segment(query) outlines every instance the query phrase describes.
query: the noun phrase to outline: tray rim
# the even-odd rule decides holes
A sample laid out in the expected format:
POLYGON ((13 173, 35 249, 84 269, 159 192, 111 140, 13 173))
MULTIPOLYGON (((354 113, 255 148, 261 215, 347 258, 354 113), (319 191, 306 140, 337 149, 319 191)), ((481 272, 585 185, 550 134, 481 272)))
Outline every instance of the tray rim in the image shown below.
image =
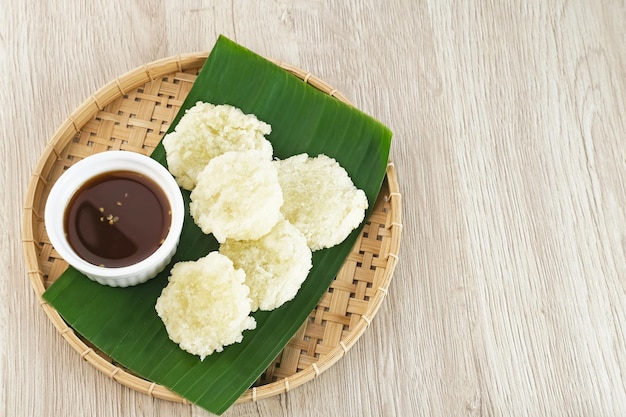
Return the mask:
MULTIPOLYGON (((40 174, 49 170, 51 160, 59 158, 62 150, 80 129, 85 124, 110 103, 126 93, 160 77, 187 69, 199 69, 208 57, 208 52, 194 52, 160 59, 133 69, 106 84, 81 103, 60 126, 47 143, 29 180, 23 211, 21 237, 27 268, 27 274, 41 306, 52 323, 69 345, 78 352, 81 358, 112 379, 127 387, 152 397, 170 401, 190 404, 191 402, 161 385, 132 374, 123 367, 114 365, 83 341, 75 331, 67 324, 56 310, 41 298, 45 290, 44 273, 40 270, 36 252, 32 216, 42 219, 42 213, 37 213, 33 205, 40 181, 45 185, 46 179, 40 174), (31 265, 30 260, 35 260, 35 266, 31 265)), ((235 403, 240 403, 259 400, 287 392, 317 377, 344 356, 365 331, 378 311, 386 295, 397 263, 402 231, 401 214, 401 197, 394 163, 388 162, 385 178, 390 194, 385 197, 391 206, 392 218, 389 227, 391 231, 391 242, 383 284, 368 301, 368 315, 362 315, 357 325, 344 340, 327 354, 316 362, 290 376, 261 386, 249 388, 235 403)), ((283 62, 269 59, 275 64, 318 89, 352 106, 351 102, 337 90, 322 80, 298 67, 283 62)))

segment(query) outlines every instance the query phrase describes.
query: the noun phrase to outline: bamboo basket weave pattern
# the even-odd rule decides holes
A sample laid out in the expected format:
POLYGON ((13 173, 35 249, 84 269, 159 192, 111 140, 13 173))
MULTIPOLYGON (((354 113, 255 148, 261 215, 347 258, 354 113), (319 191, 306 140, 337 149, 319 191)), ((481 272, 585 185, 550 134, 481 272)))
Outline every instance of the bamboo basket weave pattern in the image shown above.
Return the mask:
MULTIPOLYGON (((87 100, 63 123, 47 146, 31 179, 24 209, 22 236, 28 275, 46 313, 64 339, 79 353, 80 357, 111 378, 132 389, 162 399, 180 402, 188 401, 164 387, 141 378, 121 366, 74 332, 54 309, 41 299, 41 294, 66 270, 67 264, 55 251, 48 239, 43 220, 44 209, 50 188, 62 173, 74 163, 92 154, 109 150, 122 150, 150 154, 171 124, 208 54, 190 54, 161 60, 132 71, 108 84, 87 100)), ((281 353, 266 370, 258 381, 242 395, 238 402, 253 401, 283 393, 312 379, 331 366, 345 354, 367 328, 386 295, 398 257, 401 233, 401 200, 394 166, 390 163, 374 210, 361 235, 336 278, 315 309, 281 353)), ((347 99, 323 81, 293 66, 277 63, 286 70, 315 87, 347 103, 347 99)))

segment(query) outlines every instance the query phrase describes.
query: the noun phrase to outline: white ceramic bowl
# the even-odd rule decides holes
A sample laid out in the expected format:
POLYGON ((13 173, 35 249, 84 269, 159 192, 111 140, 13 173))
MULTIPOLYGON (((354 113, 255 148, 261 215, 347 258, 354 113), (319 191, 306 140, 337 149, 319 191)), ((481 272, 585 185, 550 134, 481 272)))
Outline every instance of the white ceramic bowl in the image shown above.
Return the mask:
POLYGON ((106 151, 87 157, 68 168, 53 186, 46 203, 45 212, 45 226, 51 242, 57 252, 71 265, 96 282, 115 287, 125 287, 140 284, 152 278, 162 271, 170 261, 177 248, 183 224, 185 208, 180 189, 167 169, 150 157, 128 151, 106 151), (76 191, 86 182, 94 177, 108 172, 121 170, 140 173, 156 182, 164 192, 169 202, 172 213, 170 229, 163 243, 149 257, 129 266, 107 268, 95 265, 82 259, 72 248, 67 239, 64 226, 65 210, 76 191))

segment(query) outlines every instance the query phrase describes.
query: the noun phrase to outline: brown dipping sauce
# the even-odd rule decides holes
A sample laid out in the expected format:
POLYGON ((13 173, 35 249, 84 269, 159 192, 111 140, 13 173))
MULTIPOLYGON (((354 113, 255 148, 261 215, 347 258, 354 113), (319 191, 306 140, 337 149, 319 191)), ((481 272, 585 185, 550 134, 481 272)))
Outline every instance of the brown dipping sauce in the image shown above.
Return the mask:
POLYGON ((113 171, 96 176, 88 181, 74 194, 65 212, 64 223, 65 233, 72 248, 82 259, 95 265, 107 267, 122 267, 131 265, 145 259, 158 249, 167 235, 171 224, 171 209, 165 193, 154 181, 138 173, 130 171, 113 171))

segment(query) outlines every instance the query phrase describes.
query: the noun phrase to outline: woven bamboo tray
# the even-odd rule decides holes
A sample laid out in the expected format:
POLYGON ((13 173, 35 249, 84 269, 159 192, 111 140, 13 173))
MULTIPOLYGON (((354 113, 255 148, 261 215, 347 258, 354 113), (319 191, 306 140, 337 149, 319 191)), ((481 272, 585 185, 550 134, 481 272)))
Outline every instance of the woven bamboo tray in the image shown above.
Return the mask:
MULTIPOLYGON (((122 150, 150 154, 157 145, 181 106, 208 54, 202 53, 177 56, 157 61, 134 70, 106 85, 77 108, 60 127, 44 151, 29 184, 23 215, 22 234, 28 275, 43 308, 63 338, 79 353, 80 357, 114 380, 137 391, 162 399, 179 402, 188 401, 164 387, 139 377, 115 362, 76 333, 51 306, 41 299, 41 295, 66 269, 67 263, 56 253, 47 236, 43 219, 44 208, 50 188, 66 168, 89 155, 109 150, 122 150)), ((315 309, 281 353, 255 384, 242 395, 238 402, 254 401, 286 392, 316 377, 342 357, 365 331, 385 298, 397 262, 401 236, 401 197, 393 164, 389 163, 384 182, 372 214, 361 235, 336 278, 315 309)), ((350 104, 339 92, 311 74, 289 65, 277 62, 279 66, 322 91, 350 104)))

